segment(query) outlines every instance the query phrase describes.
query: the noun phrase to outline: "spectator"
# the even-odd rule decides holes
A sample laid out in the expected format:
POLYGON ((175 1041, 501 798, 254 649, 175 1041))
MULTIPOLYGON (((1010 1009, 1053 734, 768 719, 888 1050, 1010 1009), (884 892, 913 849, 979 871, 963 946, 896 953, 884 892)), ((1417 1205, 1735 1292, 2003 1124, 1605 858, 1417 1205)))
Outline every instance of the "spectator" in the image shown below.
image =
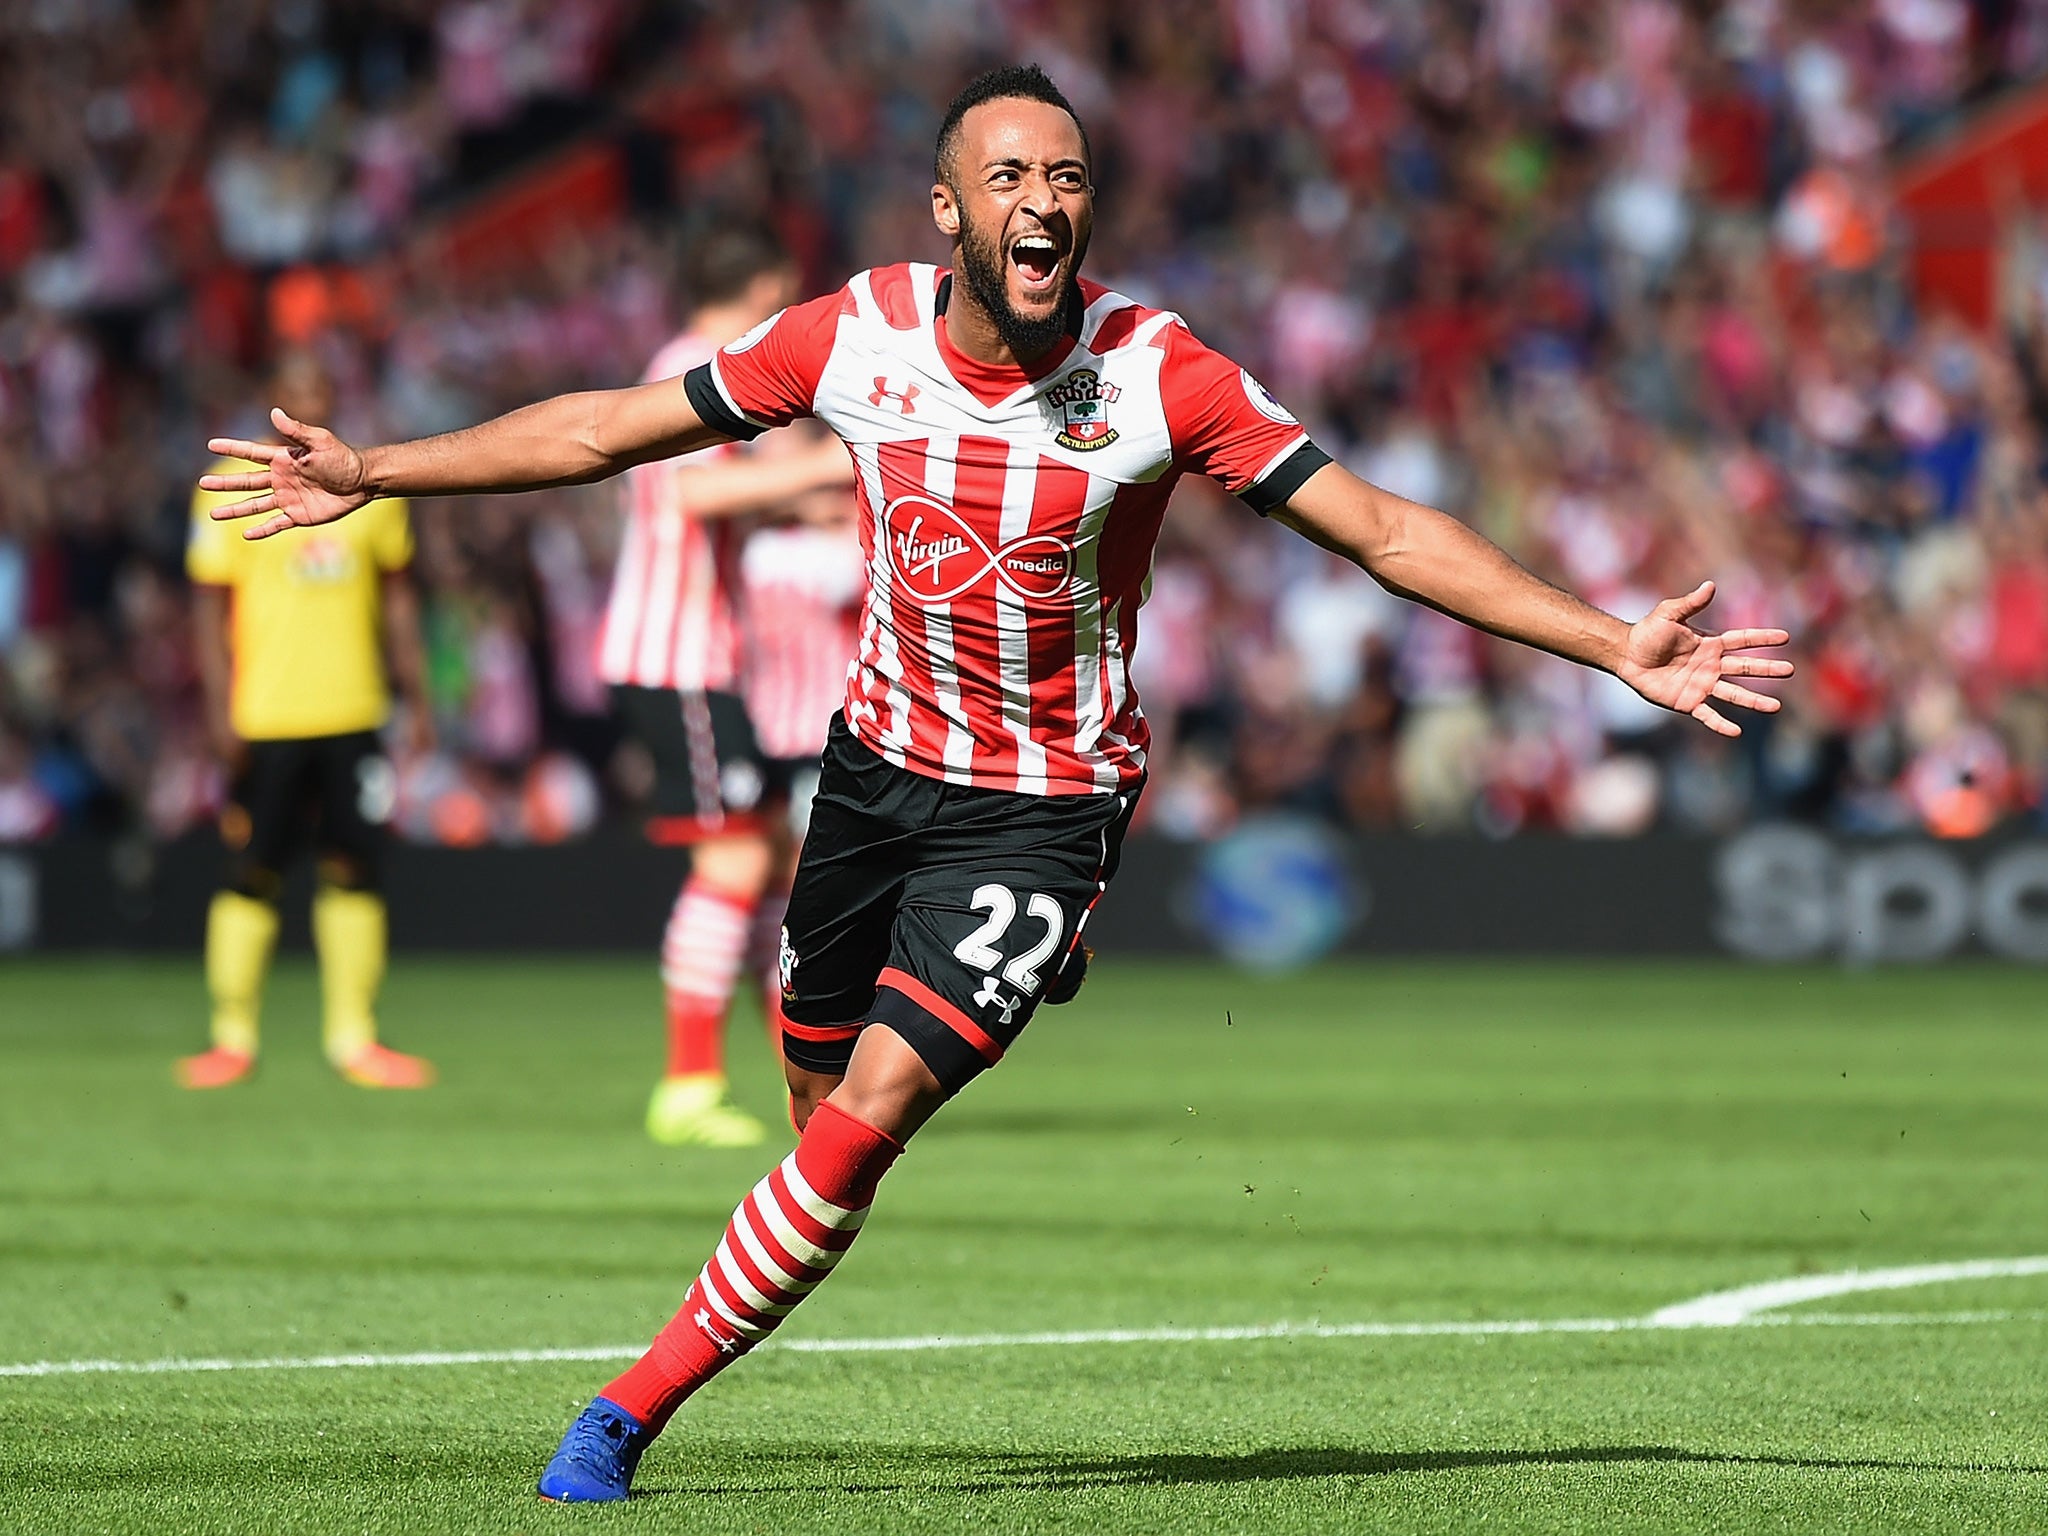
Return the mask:
MULTIPOLYGON (((1169 308, 1259 372, 1349 465, 1399 491, 1458 510, 1529 562, 1627 614, 1710 567, 1723 575, 1718 622, 1791 611, 1808 666, 1793 710, 1739 748, 1674 736, 1620 699, 1392 602, 1191 486, 1173 507, 1135 666, 1158 736, 1148 813, 1164 831, 1209 836, 1247 806, 1286 804, 1371 829, 1724 829, 1751 815, 1796 814, 1848 829, 1974 833, 2041 808, 2048 769, 2048 241, 2015 209, 1999 336, 1912 310, 1885 170, 1889 151, 1994 88, 2048 73, 2043 7, 1890 0, 1869 7, 1499 0, 1461 8, 1290 0, 1164 0, 1158 5, 704 4, 683 25, 646 0, 365 2, 324 7, 19 6, 0 19, 0 790, 10 837, 103 817, 170 835, 205 818, 218 791, 201 769, 174 529, 200 439, 281 344, 316 348, 340 382, 342 422, 372 436, 440 431, 548 392, 625 381, 683 298, 661 290, 676 219, 772 212, 821 284, 870 261, 943 254, 899 195, 928 182, 930 132, 947 89, 984 59, 1039 57, 1082 105, 1116 201, 1097 234, 1093 273, 1169 308), (440 243, 434 212, 475 181, 575 128, 629 144, 630 213, 584 219, 547 259, 464 267, 440 243)), ((467 842, 581 826, 593 782, 620 797, 635 777, 591 705, 587 647, 613 534, 585 492, 425 516, 420 547, 436 714, 468 755, 421 765, 400 806, 413 834, 467 842)))

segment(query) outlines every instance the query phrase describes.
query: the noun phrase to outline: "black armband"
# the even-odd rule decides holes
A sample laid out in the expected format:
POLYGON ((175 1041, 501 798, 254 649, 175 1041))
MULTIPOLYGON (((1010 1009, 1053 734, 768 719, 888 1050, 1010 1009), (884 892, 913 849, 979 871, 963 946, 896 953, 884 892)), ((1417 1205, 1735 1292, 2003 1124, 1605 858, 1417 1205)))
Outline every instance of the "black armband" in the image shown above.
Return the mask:
POLYGON ((750 441, 769 429, 749 420, 735 411, 726 399, 712 375, 712 366, 708 361, 688 371, 683 380, 688 400, 702 422, 730 439, 750 441))
POLYGON ((1286 503, 1301 486, 1320 469, 1332 462, 1331 457, 1312 442, 1304 442, 1261 479, 1241 492, 1239 498, 1261 516, 1266 516, 1286 503))

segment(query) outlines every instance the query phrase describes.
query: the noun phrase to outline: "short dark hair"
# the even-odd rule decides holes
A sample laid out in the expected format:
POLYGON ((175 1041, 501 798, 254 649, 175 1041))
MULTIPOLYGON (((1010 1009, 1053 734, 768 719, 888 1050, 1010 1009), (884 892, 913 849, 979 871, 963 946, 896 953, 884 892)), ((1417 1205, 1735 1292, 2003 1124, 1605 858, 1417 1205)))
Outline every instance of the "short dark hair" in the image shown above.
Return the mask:
POLYGON ((734 223, 713 223, 685 246, 679 273, 687 302, 694 306, 721 303, 737 298, 762 274, 785 270, 795 266, 794 258, 781 238, 765 224, 745 221, 734 223))
POLYGON ((1013 64, 991 69, 975 77, 952 99, 940 124, 935 143, 934 178, 952 188, 955 184, 951 163, 956 150, 961 121, 969 110, 987 102, 1008 99, 1033 100, 1064 110, 1075 123, 1092 170, 1093 156, 1087 132, 1071 103, 1038 64, 1013 64))

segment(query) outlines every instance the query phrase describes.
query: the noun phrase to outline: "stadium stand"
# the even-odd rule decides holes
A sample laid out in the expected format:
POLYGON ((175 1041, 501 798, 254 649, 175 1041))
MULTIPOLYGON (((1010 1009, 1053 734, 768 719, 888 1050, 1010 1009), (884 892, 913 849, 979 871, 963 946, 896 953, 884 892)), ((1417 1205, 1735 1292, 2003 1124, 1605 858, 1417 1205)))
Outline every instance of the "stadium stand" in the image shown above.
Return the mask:
MULTIPOLYGON (((417 436, 568 387, 626 382, 676 315, 667 279, 680 230, 725 213, 772 216, 819 286, 864 263, 943 254, 914 219, 937 111, 957 81, 992 59, 1039 59, 1082 108, 1115 196, 1090 272, 1185 314, 1200 334, 1247 361, 1362 475, 1467 516, 1533 566, 1630 615, 1709 568, 1727 574, 1711 620, 1793 615, 1803 667, 1787 713, 1731 744, 1664 722, 1625 692, 1393 602, 1364 579, 1191 485, 1169 520, 1137 668, 1160 741, 1149 825, 1177 837, 1213 834, 1252 808, 1298 808, 1362 830, 1724 831, 1771 814, 1845 830, 1971 835, 2041 816, 2048 771, 2048 233, 2017 190, 1996 213, 2000 262, 1988 312, 1965 316, 1916 276, 1895 170, 1912 149, 2048 72, 2048 4, 1488 3, 939 4, 929 0, 694 5, 678 15, 638 0, 106 3, 10 7, 0 42, 0 842, 91 826, 173 836, 213 816, 221 787, 206 754, 179 562, 196 443, 252 419, 253 381, 278 343, 316 346, 343 384, 342 430, 417 436)), ((421 513, 432 688, 447 753, 405 766, 401 831, 447 843, 568 837, 635 790, 590 663, 617 511, 602 488, 421 513)))

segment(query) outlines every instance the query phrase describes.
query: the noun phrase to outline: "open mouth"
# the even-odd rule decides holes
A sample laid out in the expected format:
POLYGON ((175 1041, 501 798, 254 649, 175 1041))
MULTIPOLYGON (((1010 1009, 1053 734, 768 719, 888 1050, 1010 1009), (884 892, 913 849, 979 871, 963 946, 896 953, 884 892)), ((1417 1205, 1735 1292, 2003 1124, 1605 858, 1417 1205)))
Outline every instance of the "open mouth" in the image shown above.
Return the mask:
POLYGON ((1017 272, 1025 295, 1035 297, 1051 294, 1055 288, 1062 251, 1059 242, 1049 235, 1033 233, 1021 236, 1010 247, 1010 260, 1017 272))

